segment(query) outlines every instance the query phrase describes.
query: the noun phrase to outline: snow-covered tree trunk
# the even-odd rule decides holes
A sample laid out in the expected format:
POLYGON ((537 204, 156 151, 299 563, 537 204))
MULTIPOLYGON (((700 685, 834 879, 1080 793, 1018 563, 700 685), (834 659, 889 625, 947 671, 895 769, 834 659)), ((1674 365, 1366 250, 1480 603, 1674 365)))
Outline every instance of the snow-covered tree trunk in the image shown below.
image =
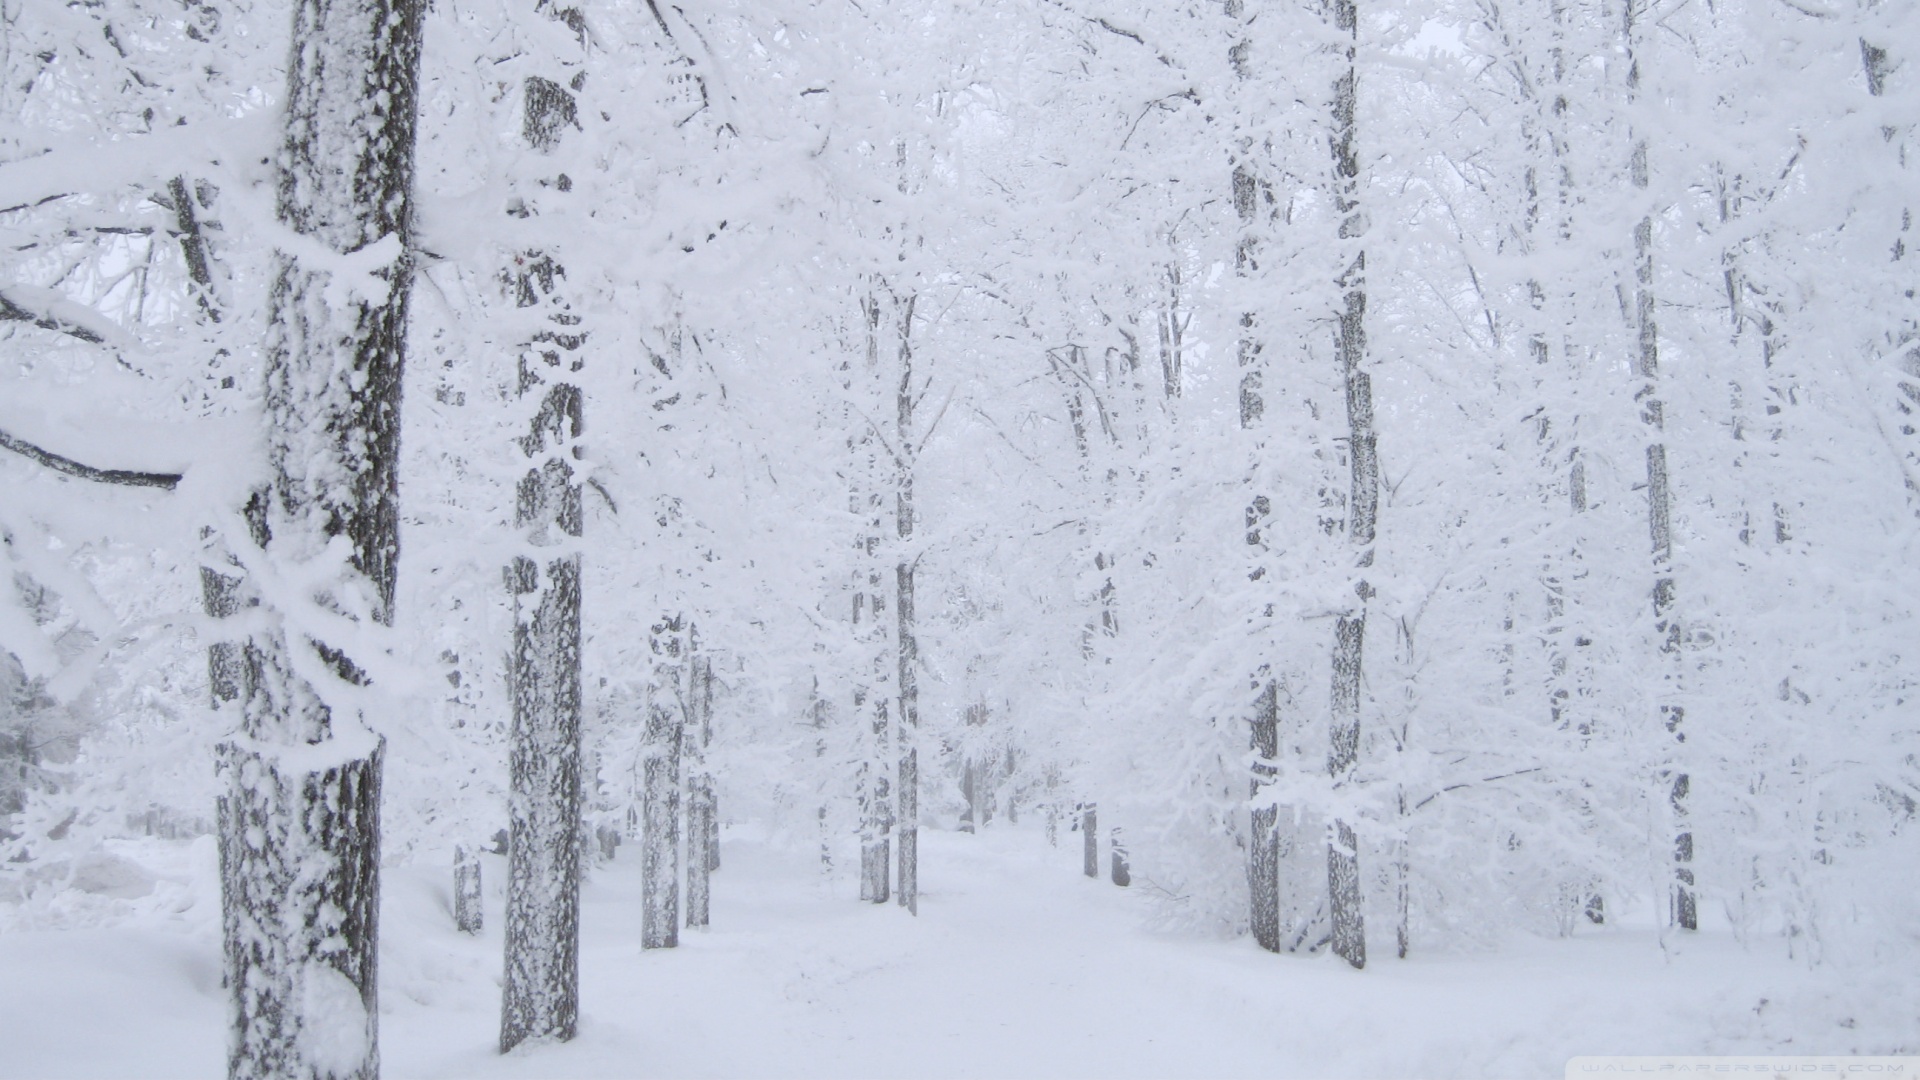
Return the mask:
MULTIPOLYGON (((219 766, 229 784, 218 805, 225 950, 225 979, 230 998, 229 1078, 377 1077, 377 975, 379 804, 384 742, 364 734, 358 738, 330 737, 310 746, 234 741, 220 746, 219 766)), ((300 676, 264 664, 254 674, 267 675, 285 686, 300 676)), ((301 702, 312 715, 326 708, 308 693, 301 702)))
MULTIPOLYGON (((1884 337, 1874 344, 1896 363, 1894 408, 1898 415, 1899 452, 1910 506, 1920 517, 1920 321, 1910 315, 1880 332, 1884 337)), ((1887 97, 1891 79, 1912 61, 1893 55, 1886 41, 1861 39, 1859 43, 1862 66, 1869 95, 1877 100, 1887 97)), ((1900 224, 1889 251, 1891 263, 1911 265, 1915 238, 1913 207, 1906 203, 1899 208, 1900 224)), ((1912 167, 1908 142, 1912 125, 1884 124, 1881 132, 1895 161, 1896 175, 1903 175, 1912 167)), ((1884 0, 1865 0, 1863 13, 1877 11, 1884 0)), ((1910 84, 1910 75, 1899 81, 1910 84)))
POLYGON ((961 832, 973 833, 986 827, 992 817, 992 762, 978 747, 974 731, 985 728, 990 714, 987 704, 976 702, 965 709, 966 732, 962 736, 962 792, 965 808, 961 826, 961 832))
MULTIPOLYGON (((1347 510, 1349 536, 1355 550, 1354 606, 1336 618, 1333 648, 1329 772, 1337 789, 1353 782, 1359 756, 1362 667, 1367 602, 1372 592, 1363 571, 1372 564, 1379 486, 1370 379, 1364 367, 1366 361, 1364 216, 1359 203, 1359 166, 1355 143, 1357 13, 1355 0, 1331 0, 1332 23, 1347 39, 1344 68, 1334 87, 1330 135, 1335 203, 1341 215, 1339 230, 1342 248, 1353 253, 1336 282, 1341 299, 1335 352, 1345 385, 1351 489, 1347 510)), ((1328 845, 1328 880, 1333 950, 1356 968, 1365 967, 1366 947, 1357 834, 1349 822, 1334 818, 1328 845)))
MULTIPOLYGON (((1248 741, 1253 759, 1248 786, 1250 810, 1247 855, 1250 930, 1258 946, 1269 951, 1280 951, 1280 924, 1278 807, 1263 799, 1277 767, 1278 743, 1277 686, 1264 663, 1249 681, 1254 694, 1248 741)), ((1258 120, 1244 104, 1234 110, 1240 129, 1232 133, 1231 195, 1240 230, 1235 243, 1235 277, 1244 283, 1255 279, 1260 254, 1262 207, 1272 203, 1271 189, 1260 172, 1262 142, 1251 129, 1258 120)), ((1238 315, 1239 427, 1248 435, 1249 475, 1258 475, 1266 450, 1264 438, 1266 360, 1260 315, 1247 306, 1238 315)), ((1273 500, 1250 483, 1245 513, 1250 580, 1266 578, 1267 531, 1273 500)), ((1225 15, 1234 22, 1234 39, 1227 52, 1235 91, 1244 91, 1252 73, 1253 43, 1242 0, 1227 0, 1225 15)))
MULTIPOLYGON (((1081 495, 1090 502, 1097 496, 1105 506, 1113 505, 1116 470, 1097 477, 1093 461, 1096 443, 1092 436, 1095 418, 1104 439, 1097 444, 1104 450, 1118 443, 1118 436, 1083 346, 1070 345, 1047 351, 1047 360, 1064 387, 1070 429, 1077 454, 1076 474, 1081 495)), ((1114 639, 1119 633, 1117 593, 1114 583, 1114 559, 1110 554, 1095 549, 1091 561, 1101 580, 1095 598, 1099 614, 1087 621, 1082 632, 1081 658, 1091 665, 1101 658, 1095 643, 1100 638, 1114 639)), ((1168 313, 1155 316, 1161 333, 1162 392, 1168 402, 1178 397, 1185 322, 1177 318, 1179 306, 1179 272, 1176 264, 1167 270, 1171 288, 1168 313)), ((1083 871, 1087 877, 1100 877, 1097 800, 1089 799, 1080 804, 1083 839, 1083 871)), ((1124 864, 1124 849, 1113 848, 1112 855, 1121 862, 1110 863, 1120 878, 1128 876, 1118 868, 1124 864)), ((1083 536, 1089 531, 1083 522, 1080 531, 1083 536)), ((1122 333, 1131 347, 1134 338, 1122 333)))
POLYGON ((689 662, 689 692, 686 729, 681 742, 686 765, 687 799, 686 926, 706 927, 710 920, 710 874, 717 866, 717 825, 712 776, 708 770, 706 752, 711 740, 712 679, 711 658, 696 646, 689 662))
POLYGON ((1098 816, 1095 804, 1087 803, 1082 805, 1080 825, 1083 836, 1083 872, 1086 877, 1098 879, 1099 875, 1098 816))
POLYGON ((667 618, 653 628, 654 673, 647 700, 643 760, 642 821, 642 948, 669 948, 678 946, 679 910, 679 876, 682 742, 685 729, 684 698, 686 691, 686 637, 682 620, 677 616, 667 618))
MULTIPOLYGON (((215 226, 200 215, 210 205, 214 192, 208 184, 190 184, 184 176, 175 176, 169 184, 166 200, 174 211, 178 243, 201 318, 210 322, 221 323, 223 315, 214 286, 211 247, 206 232, 215 226)), ((203 565, 200 570, 203 610, 210 619, 228 619, 256 600, 245 593, 245 578, 236 566, 232 574, 203 565)), ((244 683, 244 652, 239 642, 216 641, 208 646, 209 693, 216 708, 239 699, 244 683)), ((265 542, 259 532, 264 527, 265 493, 257 493, 245 509, 256 545, 265 542)), ((213 529, 203 529, 203 537, 211 537, 213 529)))
MULTIPOLYGON (((288 232, 276 257, 265 346, 270 479, 261 532, 276 563, 293 568, 327 559, 336 538, 345 540, 353 574, 321 595, 272 597, 269 605, 316 603, 345 617, 392 624, 398 549, 397 476, 400 398, 411 274, 410 239, 421 12, 418 0, 303 0, 295 6, 277 190, 277 215, 288 232)), ((339 646, 312 639, 283 608, 243 648, 243 732, 218 751, 226 789, 218 803, 231 1078, 377 1076, 377 942, 380 785, 383 741, 326 694, 333 680, 365 684, 365 674, 339 646)))
POLYGON ((1252 803, 1248 860, 1250 917, 1250 927, 1257 944, 1268 951, 1277 952, 1282 948, 1280 921, 1278 807, 1260 801, 1275 771, 1278 752, 1277 683, 1269 678, 1256 697, 1252 721, 1251 748, 1255 761, 1249 785, 1249 798, 1252 803))
MULTIPOLYGON (((521 448, 532 464, 518 486, 514 522, 524 550, 506 570, 515 619, 508 670, 512 717, 509 763, 509 870, 505 924, 505 967, 500 1044, 503 1053, 529 1038, 571 1039, 577 1021, 578 893, 581 869, 580 630, 582 503, 573 467, 582 430, 582 393, 576 381, 586 334, 563 289, 566 271, 548 252, 518 253, 507 276, 517 310, 543 313, 547 325, 521 347, 517 365, 518 393, 539 403, 521 448)), ((534 154, 551 154, 576 116, 573 94, 556 82, 534 75, 523 82, 523 137, 534 154)), ((529 218, 538 210, 526 196, 510 197, 508 213, 529 218)), ((562 194, 570 185, 555 182, 551 187, 562 194)))
MULTIPOLYGON (((861 900, 884 904, 891 896, 891 833, 894 820, 891 703, 887 689, 892 678, 887 669, 898 662, 885 649, 887 596, 880 550, 884 517, 881 487, 886 470, 880 466, 879 432, 871 429, 871 419, 857 415, 851 422, 869 425, 850 441, 854 457, 852 510, 860 520, 852 595, 852 628, 858 654, 872 667, 866 672, 856 672, 853 705, 854 722, 867 724, 857 779, 861 857, 861 900)), ((848 390, 858 393, 879 376, 883 312, 879 295, 883 288, 877 281, 861 302, 865 343, 865 366, 850 375, 848 390)))
POLYGON ((456 929, 463 933, 476 934, 481 932, 484 924, 481 864, 477 851, 465 845, 455 847, 454 864, 454 912, 456 929))
MULTIPOLYGON (((1651 595, 1662 668, 1656 695, 1662 726, 1674 739, 1675 750, 1684 742, 1684 707, 1675 700, 1684 639, 1676 604, 1676 588, 1672 563, 1672 503, 1662 400, 1659 396, 1659 339, 1655 315, 1653 218, 1650 206, 1645 208, 1634 229, 1634 301, 1632 315, 1636 339, 1633 372, 1639 384, 1634 395, 1648 439, 1645 450, 1647 502, 1653 583, 1651 595)), ((1689 774, 1676 760, 1665 768, 1672 821, 1673 869, 1670 890, 1670 916, 1673 924, 1690 931, 1697 928, 1693 859, 1693 835, 1688 823, 1689 774)), ((1638 100, 1641 76, 1636 29, 1647 0, 1627 0, 1624 30, 1628 59, 1627 88, 1630 104, 1638 100)), ((1649 190, 1648 142, 1643 134, 1634 135, 1629 172, 1634 189, 1644 201, 1649 190)))
MULTIPOLYGON (((827 758, 830 746, 829 737, 831 714, 831 701, 819 693, 819 676, 813 675, 809 706, 807 710, 807 721, 814 733, 813 741, 815 762, 820 762, 827 758)), ((815 809, 815 818, 819 848, 820 869, 823 874, 830 874, 833 867, 833 836, 830 824, 830 807, 824 793, 820 797, 815 809)))
POLYGON ((915 417, 914 356, 912 334, 917 295, 911 295, 897 305, 898 381, 896 390, 895 467, 896 537, 900 546, 895 565, 896 603, 896 648, 899 703, 898 830, 898 901, 917 916, 917 856, 919 773, 917 734, 919 719, 918 696, 918 642, 915 618, 915 575, 917 560, 912 550, 915 522, 914 491, 915 417))
MULTIPOLYGON (((245 672, 243 649, 236 642, 216 641, 208 646, 207 659, 210 695, 216 707, 238 700, 243 689, 245 672)), ((237 615, 243 606, 242 590, 244 579, 236 574, 230 575, 202 566, 201 572, 203 610, 210 619, 221 620, 237 615)))
MULTIPOLYGON (((1544 555, 1540 575, 1545 615, 1542 633, 1546 664, 1547 716, 1555 730, 1575 729, 1584 743, 1594 735, 1587 704, 1593 692, 1593 674, 1587 657, 1594 645, 1586 613, 1591 601, 1579 591, 1588 577, 1586 539, 1588 502, 1586 462, 1579 438, 1583 418, 1575 407, 1578 369, 1577 319, 1566 288, 1530 279, 1531 312, 1530 351, 1548 387, 1561 380, 1560 408, 1542 405, 1537 424, 1544 488, 1559 492, 1572 526, 1570 542, 1544 555)), ((1531 170, 1523 219, 1527 251, 1565 256, 1574 232, 1573 211, 1576 201, 1571 167, 1572 135, 1567 118, 1570 87, 1568 10, 1557 2, 1549 13, 1544 74, 1529 82, 1531 136, 1527 146, 1531 170), (1551 175, 1551 190, 1543 192, 1539 177, 1543 168, 1551 175), (1550 207, 1553 219, 1542 223, 1550 207)), ((1604 923, 1604 901, 1591 875, 1584 870, 1561 884, 1561 894, 1568 905, 1560 925, 1569 933, 1577 917, 1575 906, 1593 923, 1604 923)), ((1592 806, 1584 806, 1582 815, 1591 818, 1592 806)))

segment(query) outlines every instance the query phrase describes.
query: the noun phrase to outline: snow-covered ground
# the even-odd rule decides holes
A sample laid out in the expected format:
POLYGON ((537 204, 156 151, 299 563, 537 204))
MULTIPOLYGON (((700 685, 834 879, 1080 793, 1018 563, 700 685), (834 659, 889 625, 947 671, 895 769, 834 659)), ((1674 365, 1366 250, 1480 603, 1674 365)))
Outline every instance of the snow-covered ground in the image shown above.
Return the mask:
MULTIPOLYGON (((1382 958, 1360 973, 1330 958, 1294 959, 1263 955, 1246 940, 1213 940, 1150 930, 1145 894, 1081 877, 1077 845, 1049 849, 1037 830, 995 828, 979 836, 923 831, 921 915, 856 903, 851 875, 823 879, 815 858, 740 829, 728 836, 714 894, 712 930, 685 933, 677 951, 639 948, 639 878, 631 847, 583 890, 582 1015, 578 1039, 497 1055, 501 860, 489 859, 487 933, 473 939, 452 930, 449 873, 435 867, 386 871, 381 955, 382 1063, 385 1077, 1022 1076, 1424 1076, 1560 1076, 1570 1055, 1638 1053, 1920 1053, 1920 976, 1895 969, 1868 976, 1790 962, 1773 945, 1747 952, 1725 935, 1703 932, 1665 953, 1651 929, 1587 929, 1570 940, 1513 939, 1491 953, 1382 958)), ((210 1077, 224 1069, 213 848, 208 840, 121 849, 133 864, 89 867, 91 891, 12 908, 0 938, 0 1077, 210 1077)))

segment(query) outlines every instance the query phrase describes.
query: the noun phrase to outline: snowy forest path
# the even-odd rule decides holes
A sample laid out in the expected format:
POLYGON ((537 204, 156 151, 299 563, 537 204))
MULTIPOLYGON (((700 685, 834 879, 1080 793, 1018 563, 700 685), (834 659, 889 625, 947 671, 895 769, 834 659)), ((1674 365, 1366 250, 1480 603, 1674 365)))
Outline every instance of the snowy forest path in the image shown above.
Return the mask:
MULTIPOLYGON (((1075 836, 1049 849, 1037 827, 995 827, 976 834, 924 829, 920 914, 859 902, 852 869, 824 877, 809 845, 744 829, 728 833, 714 892, 712 930, 683 932, 677 950, 640 949, 638 860, 627 848, 583 889, 581 1030, 572 1045, 533 1047, 502 1060, 488 1051, 486 1010, 464 1020, 443 1008, 413 1015, 396 971, 382 999, 397 1003, 384 1028, 389 1076, 1198 1077, 1559 1075, 1568 1056, 1650 1046, 1748 1048, 1793 1038, 1795 1052, 1837 1052, 1899 1029, 1916 993, 1888 986, 1878 1017, 1826 1015, 1852 996, 1823 993, 1819 977, 1780 957, 1745 954, 1724 932, 1702 934, 1668 962, 1650 930, 1606 928, 1560 942, 1518 937, 1491 954, 1421 955, 1355 972, 1331 957, 1277 958, 1243 940, 1152 929, 1154 882, 1123 889, 1080 876, 1075 836)), ((437 909, 411 942, 454 939, 437 909)), ((497 944, 477 942, 476 963, 497 968, 497 944)), ((422 948, 390 937, 390 957, 422 948)), ((849 842, 836 866, 857 867, 857 852, 849 842)))
MULTIPOLYGON (((1844 975, 1741 949, 1724 930, 1710 926, 1667 959, 1650 930, 1610 927, 1558 941, 1517 936, 1490 953, 1421 954, 1354 972, 1332 957, 1276 958, 1239 939, 1151 929, 1153 882, 1122 889, 1080 876, 1076 836, 1050 849, 1037 828, 995 827, 977 835, 926 829, 920 916, 861 902, 850 870, 823 877, 810 846, 740 828, 726 835, 710 930, 683 932, 678 949, 642 950, 637 849, 596 870, 582 891, 581 1020, 576 1040, 495 1053, 500 994, 503 858, 487 855, 486 931, 473 937, 454 930, 447 867, 388 867, 382 915, 382 1070, 385 1077, 1063 1077, 1558 1076, 1570 1055, 1627 1052, 1874 1052, 1910 1041, 1920 988, 1892 983, 1840 992, 1844 975)), ((112 924, 85 930, 7 926, 0 938, 0 1078, 217 1076, 222 1058, 216 884, 209 852, 112 924)), ((850 844, 839 866, 857 866, 850 844)))

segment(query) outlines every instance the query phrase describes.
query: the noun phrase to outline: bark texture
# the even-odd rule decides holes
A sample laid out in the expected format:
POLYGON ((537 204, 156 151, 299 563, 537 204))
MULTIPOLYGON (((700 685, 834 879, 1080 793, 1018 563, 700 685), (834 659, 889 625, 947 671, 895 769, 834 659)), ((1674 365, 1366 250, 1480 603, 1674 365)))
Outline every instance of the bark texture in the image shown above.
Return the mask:
MULTIPOLYGON (((856 547, 852 616, 853 638, 872 666, 864 681, 856 684, 853 697, 855 722, 864 717, 868 725, 857 776, 861 857, 861 900, 884 904, 891 896, 891 834, 895 822, 892 749, 893 731, 890 687, 897 658, 887 656, 887 596, 881 550, 885 511, 882 491, 890 471, 881 467, 879 431, 867 430, 852 440, 856 466, 851 508, 862 524, 856 547)), ((884 287, 879 284, 861 302, 866 341, 864 378, 878 380, 882 352, 883 307, 879 296, 884 287)))
POLYGON ((707 770, 706 750, 712 739, 712 680, 711 659, 696 648, 689 665, 690 679, 687 726, 682 742, 686 764, 687 796, 686 926, 707 927, 710 921, 710 874, 718 865, 717 815, 712 776, 707 770))
POLYGON ((463 844, 455 848, 454 867, 454 910, 456 929, 463 933, 478 934, 482 931, 484 921, 481 864, 477 852, 463 844))
POLYGON ((676 616, 654 627, 655 672, 647 706, 642 799, 642 946, 649 949, 677 947, 679 920, 679 865, 681 793, 681 758, 684 723, 682 697, 686 667, 684 623, 676 616))
MULTIPOLYGON (((1347 510, 1349 535, 1355 551, 1355 607, 1337 619, 1333 652, 1331 739, 1328 767, 1336 789, 1352 782, 1360 747, 1360 700, 1367 601, 1372 593, 1363 573, 1372 564, 1379 484, 1370 378, 1364 369, 1367 353, 1364 319, 1367 299, 1363 239, 1366 222, 1359 203, 1359 167, 1356 149, 1356 73, 1357 13, 1354 0, 1335 0, 1331 6, 1336 28, 1346 39, 1344 69, 1334 85, 1331 137, 1336 205, 1342 215, 1339 231, 1343 249, 1352 251, 1351 260, 1336 282, 1341 298, 1336 349, 1346 393, 1351 484, 1347 510)), ((1365 967, 1366 948, 1357 836, 1349 822, 1334 820, 1328 843, 1328 884, 1333 950, 1355 968, 1365 967)))
MULTIPOLYGON (((1248 794, 1250 805, 1248 847, 1249 925, 1256 943, 1268 952, 1281 949, 1277 818, 1279 810, 1261 799, 1275 772, 1278 752, 1277 686, 1263 668, 1251 681, 1256 693, 1250 724, 1250 748, 1253 756, 1248 794)), ((1231 194, 1239 229, 1235 250, 1235 277, 1248 282, 1258 274, 1264 205, 1272 205, 1271 190, 1260 174, 1261 143, 1253 130, 1260 119, 1241 112, 1238 120, 1247 130, 1237 133, 1232 147, 1231 194)), ((1257 475, 1267 452, 1262 435, 1264 413, 1265 353, 1258 313, 1246 308, 1240 313, 1237 358, 1240 371, 1239 423, 1250 439, 1250 476, 1257 475)), ((1273 502, 1250 482, 1245 521, 1249 560, 1248 579, 1258 582, 1266 576, 1267 528, 1273 502)), ((1242 0, 1226 0, 1225 15, 1234 22, 1228 58, 1236 89, 1252 78, 1253 43, 1242 0)))
POLYGON ((916 298, 911 295, 896 305, 899 378, 896 391, 896 435, 895 454, 896 536, 900 546, 895 566, 897 680, 899 699, 898 832, 898 901, 917 916, 917 858, 919 777, 917 733, 919 719, 917 682, 918 648, 915 606, 915 560, 911 548, 915 525, 914 494, 915 394, 912 331, 916 298))
MULTIPOLYGON (((1662 660, 1657 697, 1661 724, 1674 740, 1675 756, 1665 773, 1669 785, 1667 795, 1673 826, 1673 866, 1670 890, 1670 920, 1686 931, 1697 929, 1692 831, 1688 823, 1689 776, 1678 760, 1678 748, 1685 742, 1684 707, 1676 702, 1684 637, 1676 604, 1677 592, 1672 563, 1671 492, 1664 431, 1664 409, 1659 393, 1659 346, 1655 312, 1653 219, 1649 208, 1634 228, 1634 374, 1638 382, 1634 398, 1642 404, 1640 418, 1647 432, 1646 461, 1648 515, 1653 577, 1652 598, 1657 644, 1662 660)), ((1630 101, 1639 97, 1640 65, 1636 54, 1638 18, 1644 14, 1645 0, 1627 0, 1624 27, 1629 64, 1627 86, 1630 101)), ((1643 135, 1635 135, 1629 166, 1632 184, 1643 201, 1649 190, 1648 143, 1643 135)))
POLYGON ((1266 951, 1279 952, 1282 946, 1280 924, 1278 807, 1261 803, 1261 796, 1273 776, 1278 755, 1277 684, 1269 679, 1256 698, 1252 729, 1252 752, 1255 759, 1249 795, 1254 805, 1250 815, 1249 860, 1250 927, 1257 944, 1266 951))
MULTIPOLYGON (((291 236, 277 253, 264 351, 270 485, 255 527, 276 561, 297 566, 326 558, 331 540, 344 537, 354 576, 311 597, 312 602, 349 617, 391 624, 398 553, 397 475, 400 395, 411 271, 410 238, 421 5, 417 0, 301 0, 293 6, 292 51, 276 189, 277 215, 291 236)), ((341 650, 291 629, 276 611, 217 678, 239 676, 244 732, 219 750, 225 790, 219 804, 223 923, 231 1034, 229 1077, 375 1077, 378 1072, 376 971, 381 743, 356 717, 336 714, 313 680, 365 683, 364 675, 341 650)))
MULTIPOLYGON (((521 448, 531 464, 516 493, 515 522, 522 548, 505 572, 515 614, 509 672, 512 724, 509 758, 509 868, 500 1046, 504 1053, 528 1038, 571 1039, 577 1020, 578 891, 581 871, 580 628, 581 566, 577 545, 583 526, 581 495, 573 470, 583 429, 583 401, 577 381, 585 333, 564 292, 565 270, 550 254, 531 250, 516 256, 506 281, 517 308, 543 314, 547 325, 522 346, 518 360, 518 391, 540 402, 521 448)), ((574 120, 575 103, 564 86, 531 76, 523 82, 524 136, 535 154, 550 153, 574 120)), ((524 199, 514 198, 508 212, 524 218, 534 214, 524 199)))
POLYGON ((330 764, 312 764, 313 749, 268 747, 235 740, 221 745, 218 765, 228 783, 217 804, 223 904, 224 978, 232 999, 233 1026, 227 1054, 230 1078, 378 1077, 377 1041, 378 821, 383 743, 330 764))
POLYGON ((1086 877, 1098 879, 1099 875, 1098 840, 1098 822, 1097 807, 1092 804, 1083 804, 1080 824, 1083 837, 1083 872, 1086 877))

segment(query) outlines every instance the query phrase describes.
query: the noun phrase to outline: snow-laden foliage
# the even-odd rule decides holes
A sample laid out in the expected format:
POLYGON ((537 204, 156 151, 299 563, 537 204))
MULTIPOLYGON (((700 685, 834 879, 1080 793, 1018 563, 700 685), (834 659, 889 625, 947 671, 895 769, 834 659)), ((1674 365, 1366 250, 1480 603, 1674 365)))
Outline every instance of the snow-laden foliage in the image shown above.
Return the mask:
MULTIPOLYGON (((648 701, 679 692, 650 631, 681 618, 714 660, 719 811, 849 865, 865 776, 890 775, 905 738, 919 747, 921 825, 949 829, 978 807, 1055 827, 1071 864, 1077 807, 1094 803, 1165 924, 1226 935, 1246 929, 1251 808, 1276 805, 1289 839, 1283 881, 1324 899, 1327 821, 1355 826, 1375 952, 1468 946, 1513 930, 1570 934, 1594 913, 1665 916, 1682 828, 1704 920, 1817 961, 1900 957, 1920 932, 1909 883, 1915 852, 1920 363, 1912 203, 1920 25, 1910 4, 1435 0, 1359 3, 1355 131, 1381 507, 1368 565, 1360 755, 1350 784, 1328 776, 1334 623, 1353 606, 1347 401, 1334 347, 1346 251, 1328 139, 1341 42, 1318 3, 579 3, 440 0, 426 18, 411 369, 405 387, 399 611, 367 668, 390 699, 385 855, 434 862, 505 827, 509 599, 502 586, 531 410, 515 368, 533 327, 511 292, 513 260, 537 249, 558 263, 584 330, 583 558, 589 822, 619 830, 635 821, 648 701), (573 126, 548 154, 526 149, 523 82, 576 55, 573 126), (915 569, 919 728, 899 729, 895 570, 915 569), (1651 539, 1648 452, 1664 448, 1673 542, 1657 567, 1651 539), (1280 756, 1256 764, 1250 724, 1266 684, 1277 693, 1280 756), (1641 294, 1658 337, 1657 377, 1638 369, 1641 294), (1660 578, 1673 581, 1674 637, 1653 605, 1660 578), (884 743, 872 728, 876 700, 893 702, 884 743), (909 476, 913 529, 895 518, 909 476)), ((274 221, 269 167, 286 44, 278 10, 231 0, 8 4, 0 108, 0 232, 16 254, 0 283, 0 431, 89 465, 182 474, 175 491, 86 485, 10 453, 0 464, 8 589, 0 592, 7 873, 22 891, 55 889, 91 847, 130 830, 194 832, 212 819, 212 746, 236 718, 210 706, 201 649, 227 631, 199 613, 201 567, 229 567, 247 491, 263 472, 259 353, 274 221)))

